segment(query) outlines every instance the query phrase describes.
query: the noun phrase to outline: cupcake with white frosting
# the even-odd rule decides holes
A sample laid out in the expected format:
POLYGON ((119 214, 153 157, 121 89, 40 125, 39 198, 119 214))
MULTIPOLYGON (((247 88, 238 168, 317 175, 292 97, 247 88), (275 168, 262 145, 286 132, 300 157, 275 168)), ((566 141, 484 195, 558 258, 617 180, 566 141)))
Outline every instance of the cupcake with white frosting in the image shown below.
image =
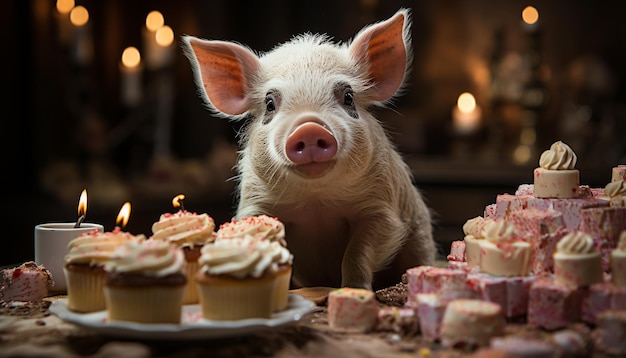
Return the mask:
POLYGON ((279 311, 285 309, 288 304, 288 293, 291 279, 293 256, 287 249, 284 224, 276 218, 265 215, 246 217, 238 219, 222 224, 216 234, 215 241, 245 238, 271 242, 282 247, 281 254, 274 257, 274 262, 270 268, 276 276, 276 284, 273 302, 273 311, 279 311))
POLYGON ((588 286, 597 283, 602 282, 603 276, 600 253, 595 246, 592 238, 589 234, 579 231, 575 231, 567 234, 559 240, 554 256, 554 271, 556 281, 569 286, 576 287, 588 286))
POLYGON ((216 240, 213 244, 204 246, 199 260, 200 268, 195 277, 200 299, 203 317, 210 320, 235 320, 251 318, 269 318, 275 309, 273 301, 276 282, 276 271, 271 268, 276 265, 277 257, 284 255, 286 249, 276 242, 257 240, 250 236, 242 238, 235 238, 224 240, 216 240))
POLYGON ((161 215, 158 221, 153 223, 151 239, 167 241, 182 250, 186 262, 185 271, 188 281, 185 291, 184 300, 184 304, 195 304, 199 302, 198 294, 193 279, 199 267, 197 262, 200 255, 200 250, 205 244, 210 243, 215 239, 215 224, 213 218, 206 213, 200 214, 182 209, 175 213, 166 213, 161 215))
POLYGON ((623 230, 620 235, 618 243, 616 248, 611 251, 610 261, 611 265, 611 281, 616 285, 622 287, 626 287, 626 230, 623 230))
POLYGON ((185 260, 182 251, 168 242, 160 240, 145 240, 147 241, 127 243, 119 248, 114 259, 108 262, 106 266, 107 274, 104 290, 109 320, 126 321, 145 323, 180 323, 184 291, 187 280, 184 272, 185 260))
POLYGON ((462 229, 465 235, 464 237, 466 260, 469 265, 480 266, 480 240, 484 238, 484 229, 487 224, 494 221, 491 219, 486 219, 481 216, 478 216, 466 221, 463 226, 462 229))
POLYGON ((90 312, 105 310, 105 300, 103 290, 106 275, 105 264, 115 256, 115 251, 126 242, 138 242, 146 240, 144 235, 133 235, 118 228, 110 232, 100 232, 96 230, 82 234, 68 243, 68 252, 65 257, 64 272, 67 284, 68 308, 77 312, 90 312))
POLYGON ((605 193, 610 201, 610 205, 614 207, 626 207, 626 181, 622 180, 616 180, 618 181, 613 181, 605 186, 605 193))
POLYGON ((539 167, 534 170, 534 196, 538 198, 575 198, 579 196, 579 170, 575 169, 577 157, 573 150, 566 144, 559 140, 551 145, 550 149, 543 152, 539 161, 539 167))

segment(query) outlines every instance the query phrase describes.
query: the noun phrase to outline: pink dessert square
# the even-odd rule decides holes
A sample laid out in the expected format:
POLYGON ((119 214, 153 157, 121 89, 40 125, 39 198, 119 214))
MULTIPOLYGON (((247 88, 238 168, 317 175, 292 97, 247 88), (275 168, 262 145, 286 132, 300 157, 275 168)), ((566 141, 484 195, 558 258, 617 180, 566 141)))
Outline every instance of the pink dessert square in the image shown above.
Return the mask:
POLYGON ((582 304, 584 296, 584 290, 566 286, 557 282, 553 276, 543 276, 536 279, 530 287, 527 317, 528 324, 545 328, 549 330, 553 330, 565 327, 572 323, 579 322, 581 319, 582 304))
POLYGON ((1 271, 3 285, 0 289, 0 298, 5 301, 31 301, 35 302, 41 300, 48 295, 48 290, 53 284, 50 272, 42 265, 37 266, 35 262, 29 261, 15 268, 5 269, 1 271))
POLYGON ((609 206, 609 202, 595 198, 577 198, 565 199, 535 198, 533 197, 528 199, 528 208, 542 210, 542 211, 553 210, 560 211, 563 215, 563 219, 567 232, 578 230, 581 223, 581 210, 585 208, 609 206))

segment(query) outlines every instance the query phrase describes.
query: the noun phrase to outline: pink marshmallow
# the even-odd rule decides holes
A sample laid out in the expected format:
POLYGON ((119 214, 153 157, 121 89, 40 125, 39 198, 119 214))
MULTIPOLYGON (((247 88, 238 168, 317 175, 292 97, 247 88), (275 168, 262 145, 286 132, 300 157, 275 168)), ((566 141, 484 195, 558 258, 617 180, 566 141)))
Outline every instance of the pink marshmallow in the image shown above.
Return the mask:
POLYGON ((42 265, 38 266, 35 262, 29 261, 17 267, 9 269, 5 269, 1 272, 4 284, 0 289, 0 297, 5 301, 31 301, 35 302, 41 300, 48 295, 48 290, 53 284, 50 272, 42 265))
POLYGON ((572 323, 579 322, 581 319, 582 304, 584 296, 584 289, 580 289, 569 287, 557 282, 553 276, 543 276, 536 279, 530 287, 527 320, 528 324, 545 328, 545 329, 552 330, 565 327, 572 323))

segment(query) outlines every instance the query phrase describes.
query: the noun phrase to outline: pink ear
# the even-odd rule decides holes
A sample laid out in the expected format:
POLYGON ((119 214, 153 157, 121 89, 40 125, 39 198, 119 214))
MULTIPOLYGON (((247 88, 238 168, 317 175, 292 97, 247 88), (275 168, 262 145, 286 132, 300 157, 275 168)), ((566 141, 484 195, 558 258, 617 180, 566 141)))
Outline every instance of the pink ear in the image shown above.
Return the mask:
POLYGON ((185 52, 191 63, 197 84, 203 90, 205 96, 204 100, 218 111, 228 116, 240 116, 248 111, 251 105, 249 95, 251 78, 255 75, 259 67, 259 62, 257 56, 245 47, 237 44, 228 42, 203 40, 189 36, 184 36, 183 41, 187 48, 185 52))
POLYGON ((368 91, 374 101, 383 102, 393 97, 403 84, 410 58, 408 10, 400 10, 391 18, 383 22, 372 25, 363 29, 356 37, 350 46, 350 52, 352 57, 368 69, 368 77, 374 86, 368 91))

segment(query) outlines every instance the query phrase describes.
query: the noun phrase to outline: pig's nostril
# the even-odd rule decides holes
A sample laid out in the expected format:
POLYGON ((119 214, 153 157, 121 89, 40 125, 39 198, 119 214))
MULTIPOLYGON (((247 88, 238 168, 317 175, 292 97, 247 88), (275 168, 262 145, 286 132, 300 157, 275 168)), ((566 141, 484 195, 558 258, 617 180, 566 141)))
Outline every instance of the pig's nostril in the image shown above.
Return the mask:
POLYGON ((303 142, 298 142, 295 147, 295 150, 298 151, 303 151, 305 147, 305 143, 303 142))
POLYGON ((320 148, 325 149, 329 147, 329 144, 325 141, 321 139, 320 138, 317 142, 317 146, 320 148))

